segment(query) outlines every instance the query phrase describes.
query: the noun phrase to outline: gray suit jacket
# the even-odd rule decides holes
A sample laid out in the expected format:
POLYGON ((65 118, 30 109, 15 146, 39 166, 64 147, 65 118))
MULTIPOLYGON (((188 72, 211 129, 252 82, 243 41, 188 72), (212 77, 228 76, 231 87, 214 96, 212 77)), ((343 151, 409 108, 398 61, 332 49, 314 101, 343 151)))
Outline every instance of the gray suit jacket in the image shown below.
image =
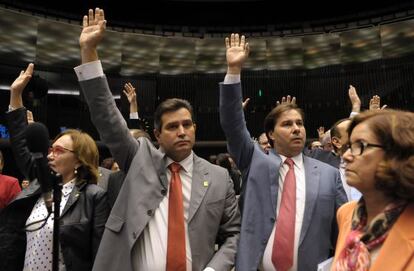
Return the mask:
POLYGON ((103 167, 98 167, 99 171, 98 186, 102 187, 106 192, 108 185, 108 181, 109 177, 112 172, 112 171, 103 167))
MULTIPOLYGON (((145 138, 135 139, 131 136, 126 123, 114 102, 105 77, 102 77, 80 82, 80 83, 91 113, 91 118, 103 141, 110 150, 112 155, 126 175, 125 180, 107 222, 106 227, 96 259, 93 270, 100 271, 120 270, 125 271, 133 270, 131 252, 138 239, 162 200, 167 195, 168 183, 166 176, 166 156, 154 147, 152 143, 145 138)), ((192 257, 192 270, 201 270, 208 266, 217 270, 230 270, 234 263, 240 228, 240 215, 231 179, 225 169, 211 164, 205 160, 194 155, 194 164, 188 224, 188 228, 192 257), (218 251, 214 250, 216 238, 225 241, 218 251)))
MULTIPOLYGON (((240 271, 247 270, 257 270, 262 260, 263 254, 275 223, 277 223, 276 210, 278 191, 279 170, 282 160, 276 152, 272 150, 267 156, 252 140, 246 127, 242 106, 241 83, 228 85, 220 84, 220 120, 228 142, 228 149, 240 170, 247 173, 246 183, 244 183, 242 199, 243 203, 241 232, 236 261, 236 270, 240 271)), ((303 155, 305 169, 306 197, 304 217, 299 241, 298 256, 298 271, 311 271, 317 269, 317 264, 328 258, 337 236, 337 231, 335 215, 339 206, 346 202, 346 196, 341 183, 339 171, 331 166, 303 155)))

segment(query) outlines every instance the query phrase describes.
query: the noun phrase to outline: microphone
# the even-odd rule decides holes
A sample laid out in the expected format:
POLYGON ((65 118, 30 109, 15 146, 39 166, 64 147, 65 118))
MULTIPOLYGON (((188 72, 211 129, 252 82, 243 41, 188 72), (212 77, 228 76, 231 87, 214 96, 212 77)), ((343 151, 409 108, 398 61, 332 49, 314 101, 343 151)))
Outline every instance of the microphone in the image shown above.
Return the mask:
POLYGON ((35 176, 30 176, 34 179, 36 177, 39 182, 43 198, 47 209, 50 214, 52 211, 52 202, 53 204, 52 193, 53 185, 52 180, 53 174, 51 170, 48 165, 48 161, 47 156, 49 145, 49 135, 47 127, 43 124, 39 122, 35 122, 27 126, 26 133, 26 137, 27 145, 32 155, 34 163, 34 172, 35 176))

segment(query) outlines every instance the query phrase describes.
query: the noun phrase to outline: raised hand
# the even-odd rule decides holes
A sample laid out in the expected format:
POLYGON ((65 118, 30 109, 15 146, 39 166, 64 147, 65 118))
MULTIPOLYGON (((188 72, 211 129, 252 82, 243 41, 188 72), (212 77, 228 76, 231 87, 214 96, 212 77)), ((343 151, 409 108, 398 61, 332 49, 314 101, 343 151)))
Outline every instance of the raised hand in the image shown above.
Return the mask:
POLYGON ((322 126, 317 129, 318 137, 319 141, 321 141, 325 134, 325 128, 322 126))
POLYGON ((106 26, 106 22, 103 9, 97 8, 95 10, 89 9, 88 15, 83 16, 83 28, 81 34, 79 38, 79 43, 81 48, 82 62, 84 63, 96 60, 98 59, 96 49, 99 43, 103 38, 106 26))
POLYGON ((250 98, 246 98, 242 103, 242 107, 244 111, 245 110, 250 100, 250 98))
POLYGON ((296 97, 291 97, 289 94, 287 97, 283 96, 281 100, 282 101, 276 101, 276 106, 282 105, 285 104, 296 104, 296 97))
POLYGON ((130 105, 130 113, 133 113, 138 112, 138 106, 137 102, 135 89, 131 83, 129 82, 124 85, 124 87, 123 92, 126 96, 130 105))
POLYGON ((22 97, 22 93, 32 77, 34 68, 34 65, 35 64, 31 63, 27 66, 26 70, 22 70, 19 75, 12 84, 10 88, 11 93, 10 96, 10 105, 14 108, 18 108, 23 107, 22 97))
POLYGON ((124 87, 123 92, 126 96, 130 104, 133 102, 136 102, 136 94, 135 89, 131 83, 129 82, 124 85, 124 87))
POLYGON ((244 34, 240 38, 238 34, 232 33, 230 37, 226 37, 225 41, 226 47, 226 56, 228 68, 227 73, 230 74, 240 74, 242 66, 244 62, 247 58, 249 53, 249 45, 246 41, 244 34))
POLYGON ((386 108, 388 106, 386 105, 382 105, 384 106, 380 107, 380 97, 378 95, 374 95, 370 100, 369 106, 369 110, 378 110, 382 109, 381 110, 386 108))
POLYGON ((354 86, 350 85, 349 88, 348 94, 352 105, 352 112, 360 112, 361 105, 361 101, 358 95, 354 86))

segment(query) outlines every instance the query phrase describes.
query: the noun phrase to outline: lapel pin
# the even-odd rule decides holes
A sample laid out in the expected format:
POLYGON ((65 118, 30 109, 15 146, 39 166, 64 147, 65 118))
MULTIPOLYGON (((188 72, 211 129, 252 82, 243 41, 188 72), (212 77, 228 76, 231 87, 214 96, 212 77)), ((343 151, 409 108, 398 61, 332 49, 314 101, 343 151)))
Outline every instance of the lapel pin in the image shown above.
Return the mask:
POLYGON ((209 184, 208 181, 204 181, 203 184, 204 187, 208 187, 209 184))

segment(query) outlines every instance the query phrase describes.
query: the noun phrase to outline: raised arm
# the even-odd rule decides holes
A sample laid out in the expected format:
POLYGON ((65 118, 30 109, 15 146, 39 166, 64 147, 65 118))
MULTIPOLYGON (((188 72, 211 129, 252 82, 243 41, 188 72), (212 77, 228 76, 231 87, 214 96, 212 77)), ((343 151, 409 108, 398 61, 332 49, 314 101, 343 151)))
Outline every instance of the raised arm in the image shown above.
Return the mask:
POLYGON ((22 94, 23 91, 29 82, 32 77, 34 68, 34 64, 30 63, 26 69, 27 70, 22 70, 19 75, 12 84, 10 88, 10 105, 13 109, 17 109, 23 107, 22 94))
POLYGON ((225 40, 226 48, 226 57, 228 66, 227 73, 224 83, 220 83, 220 119, 221 125, 226 137, 228 145, 228 150, 234 159, 237 166, 240 170, 244 170, 249 166, 254 147, 254 143, 251 138, 246 126, 244 114, 242 106, 242 97, 240 79, 240 75, 243 63, 244 63, 248 56, 249 50, 249 46, 244 37, 237 34, 232 34, 230 38, 228 36, 225 40))
POLYGON ((19 169, 26 178, 32 180, 34 177, 33 159, 29 149, 28 149, 25 131, 28 125, 28 120, 26 110, 24 107, 22 99, 22 93, 33 75, 34 66, 31 62, 26 69, 21 71, 19 75, 12 84, 10 88, 10 110, 7 114, 7 118, 10 134, 10 140, 13 153, 16 162, 19 169))
POLYGON ((106 22, 103 9, 97 8, 94 10, 90 9, 87 15, 83 16, 83 28, 79 40, 82 61, 82 65, 75 68, 83 94, 88 105, 92 121, 99 133, 101 139, 111 152, 112 155, 118 163, 123 171, 128 171, 131 162, 137 151, 139 146, 136 140, 131 136, 127 125, 122 115, 119 111, 116 105, 106 79, 103 73, 101 64, 96 60, 99 60, 97 47, 103 38, 106 26, 106 22))

